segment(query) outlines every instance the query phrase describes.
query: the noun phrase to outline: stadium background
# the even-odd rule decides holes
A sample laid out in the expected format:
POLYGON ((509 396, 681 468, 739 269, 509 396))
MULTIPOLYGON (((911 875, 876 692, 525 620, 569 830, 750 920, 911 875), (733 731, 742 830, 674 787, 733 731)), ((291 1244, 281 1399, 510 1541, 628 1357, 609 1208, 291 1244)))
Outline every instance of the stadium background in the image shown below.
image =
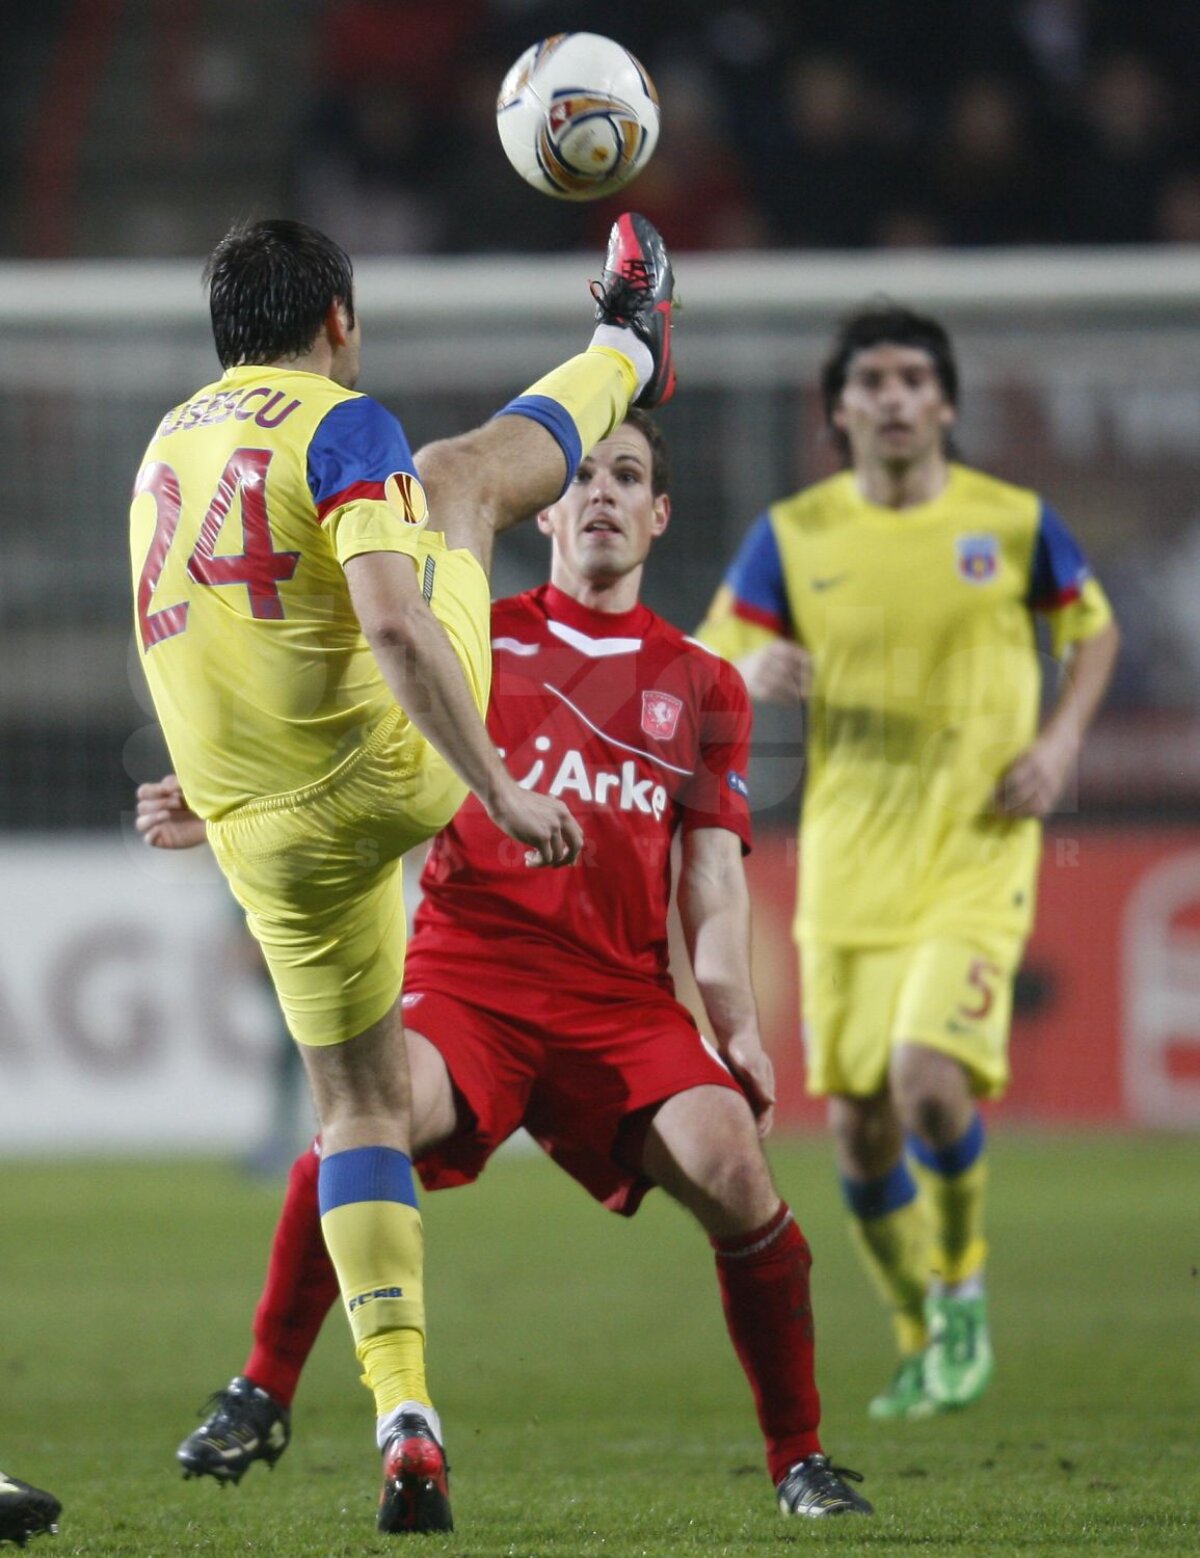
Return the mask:
MULTIPOLYGON (((662 415, 674 454, 675 522, 650 568, 649 603, 683 625, 696 621, 744 526, 765 502, 830 468, 811 381, 836 316, 880 292, 939 311, 956 334, 964 370, 964 457, 1047 492, 1084 541, 1122 616, 1126 642, 1117 682, 1047 846, 1039 925, 1020 984, 1009 1116, 1036 1123, 1200 1125, 1200 479, 1200 108, 1186 78, 1200 45, 1200 11, 1161 0, 1134 7, 1098 0, 916 0, 881 17, 871 0, 604 6, 603 28, 634 47, 657 80, 666 110, 660 151, 629 199, 660 223, 679 259, 682 393, 662 415)), ((214 369, 198 275, 202 255, 235 216, 289 211, 328 226, 360 257, 366 387, 400 412, 414 442, 474 423, 580 338, 611 207, 569 207, 534 195, 507 170, 494 135, 491 103, 503 69, 530 40, 561 27, 599 25, 595 6, 471 0, 213 1, 201 10, 161 0, 47 0, 35 9, 6 7, 0 40, 0 438, 5 540, 0 580, 0 1152, 248 1147, 267 1119, 277 1037, 269 1000, 232 950, 232 911, 205 860, 153 858, 130 834, 131 785, 162 771, 165 756, 131 664, 125 517, 130 479, 157 416, 214 369)), ((802 735, 798 720, 766 713, 759 721, 754 764, 758 986, 791 1122, 816 1118, 801 1098, 789 922, 802 735)), ((505 541, 494 581, 502 593, 541 577, 543 544, 532 532, 505 541)))

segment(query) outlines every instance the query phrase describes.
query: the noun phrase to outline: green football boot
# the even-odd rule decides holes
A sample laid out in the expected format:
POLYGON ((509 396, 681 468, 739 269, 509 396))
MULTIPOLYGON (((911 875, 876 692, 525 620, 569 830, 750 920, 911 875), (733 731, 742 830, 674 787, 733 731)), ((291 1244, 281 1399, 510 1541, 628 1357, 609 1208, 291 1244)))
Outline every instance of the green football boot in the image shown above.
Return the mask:
POLYGON ((919 1352, 903 1359, 888 1386, 871 1400, 868 1409, 869 1416, 876 1420, 912 1420, 933 1416, 940 1408, 927 1392, 925 1378, 926 1352, 919 1352))
POLYGON ((925 1388, 932 1400, 942 1408, 959 1408, 973 1403, 983 1394, 993 1374, 994 1362, 987 1320, 986 1300, 983 1294, 972 1297, 931 1296, 927 1301, 926 1312, 930 1341, 925 1354, 925 1388))

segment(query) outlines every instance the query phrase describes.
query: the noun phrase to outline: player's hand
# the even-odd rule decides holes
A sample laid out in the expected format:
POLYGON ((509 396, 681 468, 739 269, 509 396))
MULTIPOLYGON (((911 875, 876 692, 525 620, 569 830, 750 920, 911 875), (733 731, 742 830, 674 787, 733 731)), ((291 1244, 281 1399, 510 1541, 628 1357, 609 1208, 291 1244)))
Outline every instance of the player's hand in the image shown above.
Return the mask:
POLYGON ((1072 772, 1078 749, 1074 740, 1045 732, 1013 762, 996 788, 995 810, 1007 816, 1045 818, 1059 800, 1072 772))
POLYGON ((486 803, 490 818, 507 834, 527 846, 526 864, 534 867, 571 865, 578 857, 583 847, 583 833, 572 813, 561 800, 524 789, 514 782, 486 803))
POLYGON ((773 1065, 757 1034, 740 1036, 722 1048, 722 1055, 745 1094, 754 1114, 759 1137, 765 1137, 772 1129, 776 1096, 773 1065))
POLYGON ((810 652, 796 643, 779 640, 747 654, 736 663, 751 696, 754 700, 793 706, 802 703, 810 694, 813 680, 813 662, 810 652))
POLYGON ((177 777, 169 773, 159 781, 138 786, 135 827, 147 844, 160 849, 184 849, 204 843, 206 838, 205 824, 188 806, 177 777))

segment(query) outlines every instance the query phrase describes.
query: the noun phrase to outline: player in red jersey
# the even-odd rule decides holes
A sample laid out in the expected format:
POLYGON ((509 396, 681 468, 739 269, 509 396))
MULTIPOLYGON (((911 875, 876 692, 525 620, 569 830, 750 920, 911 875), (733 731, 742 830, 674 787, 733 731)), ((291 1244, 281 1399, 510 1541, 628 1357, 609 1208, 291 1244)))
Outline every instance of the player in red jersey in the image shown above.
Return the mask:
MULTIPOLYGON (((658 1184, 694 1214, 711 1240, 729 1333, 753 1392, 781 1511, 814 1517, 871 1510, 821 1451, 807 1244, 773 1183, 759 1139, 770 1129, 774 1098, 772 1065, 762 1046, 749 974, 749 900, 742 860, 751 836, 745 771, 752 720, 739 673, 638 602, 646 554, 669 520, 665 450, 657 426, 636 410, 584 460, 565 496, 537 520, 552 542, 551 583, 493 606, 490 734, 521 785, 565 800, 585 832, 584 852, 571 872, 536 872, 472 797, 433 844, 422 878, 423 899, 407 954, 403 1003, 413 1091, 414 1159, 427 1189, 471 1182, 497 1147, 521 1126, 570 1174, 610 1209, 632 1216, 648 1188, 658 1184), (666 948, 673 837, 682 837, 678 903, 697 986, 704 1001, 716 1053, 674 995, 666 948)), ((317 1154, 305 1153, 294 1164, 246 1365, 177 1453, 186 1473, 237 1481, 254 1460, 275 1461, 289 1442, 289 1409, 303 1365, 337 1290, 321 1237, 316 1198, 317 1154)), ((169 847, 197 841, 179 788, 169 779, 139 791, 140 826, 149 842, 169 847)))

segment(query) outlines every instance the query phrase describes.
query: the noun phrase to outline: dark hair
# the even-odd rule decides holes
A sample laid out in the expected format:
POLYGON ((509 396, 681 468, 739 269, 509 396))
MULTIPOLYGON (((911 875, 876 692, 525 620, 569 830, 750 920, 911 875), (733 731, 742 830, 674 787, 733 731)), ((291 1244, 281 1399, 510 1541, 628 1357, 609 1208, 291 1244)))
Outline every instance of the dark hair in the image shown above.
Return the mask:
POLYGON ((266 363, 301 356, 311 348, 332 303, 341 301, 354 323, 352 266, 349 258, 337 243, 319 231, 300 222, 275 219, 235 225, 214 249, 205 266, 204 280, 208 288, 213 335, 222 367, 266 363))
POLYGON ((918 314, 886 299, 847 317, 841 324, 830 352, 821 370, 820 384, 826 419, 832 428, 834 414, 845 386, 851 360, 857 353, 885 343, 922 350, 930 357, 945 399, 951 406, 957 406, 959 391, 958 369, 951 340, 945 328, 934 318, 918 314))
POLYGON ((632 426, 643 435, 650 449, 651 457, 650 485, 653 496, 658 497, 668 492, 670 480, 669 460, 664 433, 648 412, 635 406, 630 406, 622 425, 632 426))

